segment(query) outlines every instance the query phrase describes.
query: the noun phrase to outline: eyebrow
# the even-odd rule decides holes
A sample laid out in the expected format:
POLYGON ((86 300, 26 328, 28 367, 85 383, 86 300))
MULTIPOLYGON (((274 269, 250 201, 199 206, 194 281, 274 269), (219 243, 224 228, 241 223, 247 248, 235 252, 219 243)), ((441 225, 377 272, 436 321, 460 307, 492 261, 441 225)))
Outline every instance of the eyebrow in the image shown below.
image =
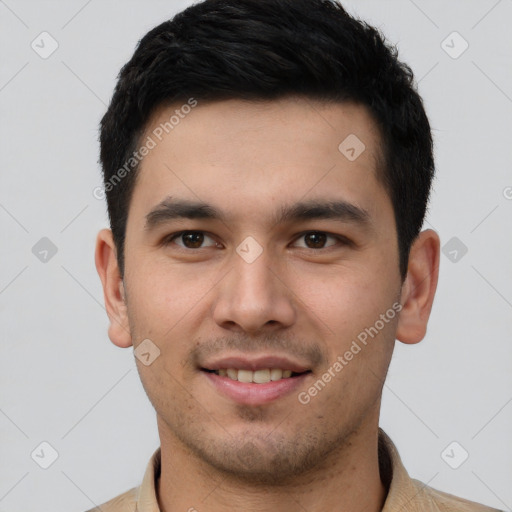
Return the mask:
MULTIPOLYGON (((359 224, 364 227, 369 227, 371 223, 370 215, 366 210, 343 200, 332 200, 326 201, 311 200, 283 206, 273 217, 273 225, 299 221, 329 219, 359 224)), ((184 199, 175 199, 169 196, 162 201, 146 215, 145 231, 150 231, 163 224, 176 219, 199 219, 218 220, 226 224, 228 218, 222 211, 209 204, 203 202, 184 199)))

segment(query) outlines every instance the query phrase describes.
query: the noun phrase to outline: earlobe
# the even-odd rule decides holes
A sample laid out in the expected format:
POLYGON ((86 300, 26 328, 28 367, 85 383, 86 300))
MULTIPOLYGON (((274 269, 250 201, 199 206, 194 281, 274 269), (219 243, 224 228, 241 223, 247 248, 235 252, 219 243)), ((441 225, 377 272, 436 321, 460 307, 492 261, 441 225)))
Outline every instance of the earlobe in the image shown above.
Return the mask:
POLYGON ((117 260, 116 250, 111 229, 103 229, 97 235, 95 255, 95 265, 103 286, 105 306, 110 322, 108 333, 110 340, 117 346, 126 348, 132 345, 127 312, 126 299, 126 293, 124 289, 124 284, 121 278, 117 260))
POLYGON ((439 237, 435 231, 429 229, 420 233, 412 245, 409 258, 407 275, 402 287, 401 300, 402 308, 397 326, 396 338, 403 343, 410 344, 418 343, 424 338, 437 286, 439 269, 440 245, 439 237))

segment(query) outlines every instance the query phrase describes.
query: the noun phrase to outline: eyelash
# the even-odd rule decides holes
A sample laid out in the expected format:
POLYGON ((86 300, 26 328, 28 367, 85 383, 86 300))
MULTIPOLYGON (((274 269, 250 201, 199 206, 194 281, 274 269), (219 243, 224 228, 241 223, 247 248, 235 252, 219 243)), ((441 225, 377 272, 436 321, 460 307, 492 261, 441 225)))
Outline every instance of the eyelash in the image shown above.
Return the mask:
MULTIPOLYGON (((315 230, 311 230, 300 233, 294 240, 295 241, 310 234, 322 234, 327 235, 328 238, 333 238, 343 245, 348 246, 354 245, 351 241, 344 236, 332 234, 328 232, 315 230)), ((173 241, 185 234, 192 233, 200 233, 213 239, 207 232, 198 230, 185 230, 169 235, 163 239, 161 245, 165 247, 169 246, 173 241)), ((337 243, 326 247, 317 248, 301 247, 299 249, 316 251, 325 250, 337 247, 337 243)), ((209 247, 190 248, 179 246, 183 251, 198 251, 202 249, 206 249, 209 247)))

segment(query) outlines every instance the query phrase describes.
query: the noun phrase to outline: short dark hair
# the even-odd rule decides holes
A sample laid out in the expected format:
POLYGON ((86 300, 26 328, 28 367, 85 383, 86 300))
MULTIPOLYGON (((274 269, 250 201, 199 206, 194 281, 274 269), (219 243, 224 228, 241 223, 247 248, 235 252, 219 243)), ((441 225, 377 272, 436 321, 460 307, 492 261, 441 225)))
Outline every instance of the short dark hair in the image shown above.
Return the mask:
POLYGON ((387 42, 379 30, 350 15, 335 0, 206 0, 189 7, 151 30, 140 40, 132 57, 121 69, 112 99, 100 127, 100 155, 110 220, 121 276, 124 276, 124 245, 128 210, 139 166, 132 158, 151 115, 160 106, 190 99, 219 101, 225 99, 270 100, 296 96, 331 102, 355 102, 367 107, 380 132, 382 161, 377 176, 385 188, 393 204, 398 240, 400 273, 403 279, 406 275, 410 248, 421 229, 426 211, 434 172, 433 144, 429 122, 410 67, 398 60, 398 49, 387 42), (116 184, 112 180, 130 160, 132 168, 116 184))

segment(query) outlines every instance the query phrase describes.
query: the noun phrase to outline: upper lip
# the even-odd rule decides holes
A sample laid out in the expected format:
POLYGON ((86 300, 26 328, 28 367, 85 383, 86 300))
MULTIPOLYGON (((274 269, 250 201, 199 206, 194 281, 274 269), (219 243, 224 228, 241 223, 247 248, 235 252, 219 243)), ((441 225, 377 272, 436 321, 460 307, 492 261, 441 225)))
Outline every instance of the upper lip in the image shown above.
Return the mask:
POLYGON ((249 370, 253 371, 270 368, 276 368, 286 370, 291 370, 292 372, 301 373, 311 369, 306 366, 292 360, 285 356, 257 356, 253 357, 241 356, 237 356, 225 357, 209 361, 202 365, 202 369, 212 370, 227 369, 231 368, 236 369, 249 370))

